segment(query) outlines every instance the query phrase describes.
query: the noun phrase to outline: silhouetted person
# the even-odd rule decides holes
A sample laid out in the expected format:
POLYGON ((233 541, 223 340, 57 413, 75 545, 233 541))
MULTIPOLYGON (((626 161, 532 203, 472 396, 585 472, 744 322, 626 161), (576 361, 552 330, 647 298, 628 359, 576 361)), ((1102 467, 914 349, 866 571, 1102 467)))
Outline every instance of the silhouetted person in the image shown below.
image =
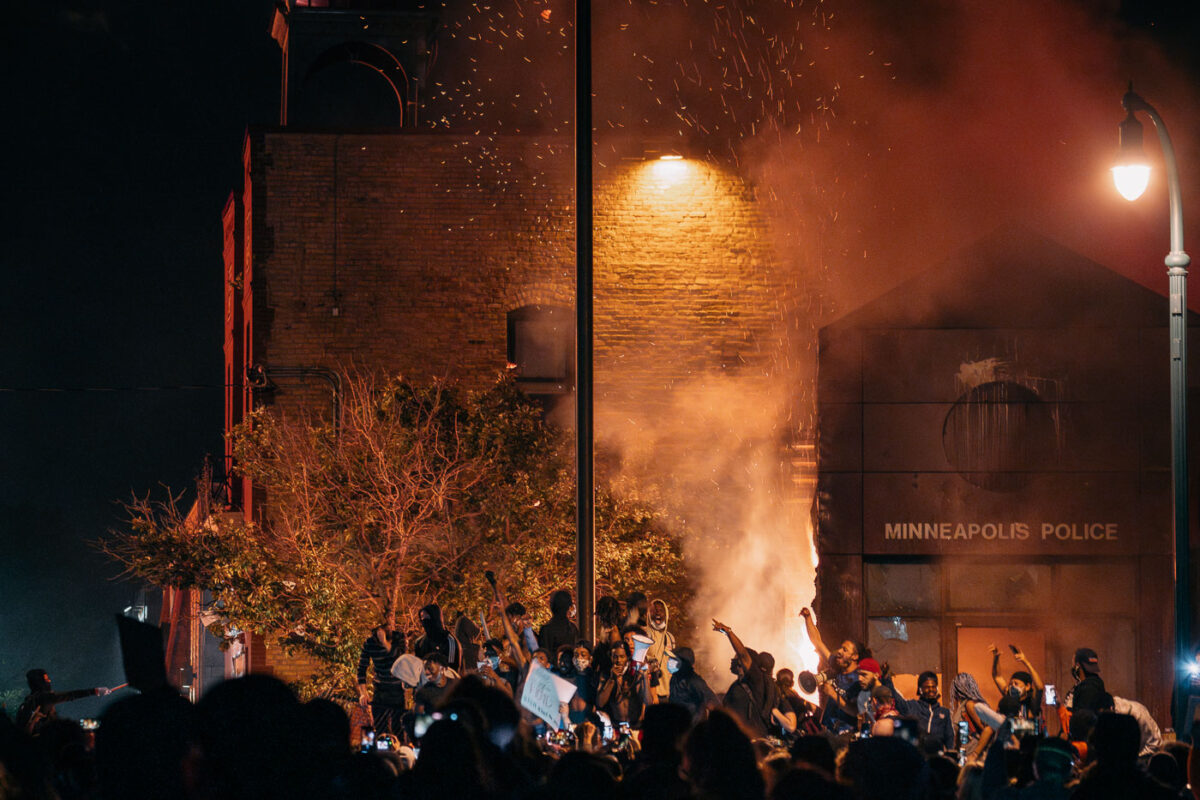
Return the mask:
POLYGON ((891 736, 870 738, 853 741, 839 757, 837 778, 843 783, 848 785, 863 800, 917 800, 923 796, 924 788, 920 779, 925 760, 916 748, 901 738, 891 736))
POLYGON ((36 668, 27 671, 26 676, 29 692, 18 709, 16 719, 18 727, 29 733, 37 733, 41 725, 57 717, 57 705, 86 697, 97 696, 105 696, 111 692, 107 687, 97 687, 61 692, 53 691, 49 675, 44 669, 36 668))
POLYGON ((789 750, 794 766, 817 769, 832 778, 836 773, 836 756, 834 748, 828 734, 818 734, 799 737, 792 744, 789 750))
POLYGON ((570 593, 564 590, 558 590, 551 595, 549 603, 552 617, 537 632, 537 640, 540 647, 551 653, 557 653, 562 646, 566 645, 573 646, 580 638, 579 627, 569 618, 570 610, 574 606, 570 593))
POLYGON ((106 708, 95 736, 95 751, 101 795, 106 800, 172 800, 184 796, 183 765, 193 734, 194 706, 173 690, 164 689, 123 698, 106 708))
POLYGON ((612 800, 617 797, 618 786, 614 773, 616 766, 608 759, 584 751, 572 751, 564 754, 551 768, 546 783, 535 796, 547 800, 612 800))
POLYGON ((793 767, 776 781, 768 796, 770 800, 851 800, 851 794, 847 788, 839 784, 823 771, 806 767, 793 767))
POLYGON ((703 800, 761 800, 765 792, 765 783, 757 764, 756 754, 748 733, 732 715, 721 709, 713 709, 705 720, 698 723, 689 734, 685 742, 682 766, 682 772, 692 787, 694 796, 703 800))
POLYGON ((190 797, 196 800, 293 800, 298 797, 321 797, 314 789, 313 776, 314 759, 304 738, 298 699, 284 683, 266 675, 249 675, 220 683, 208 691, 195 707, 195 750, 188 759, 190 797))
POLYGON ((1078 800, 1115 800, 1127 798, 1139 798, 1143 800, 1155 800, 1176 797, 1172 791, 1151 778, 1140 768, 1137 760, 1140 743, 1140 731, 1136 720, 1131 716, 1107 712, 1099 715, 1089 737, 1088 748, 1091 764, 1081 778, 1072 796, 1078 800))
POLYGON ((486 770, 478 744, 468 725, 448 717, 436 721, 428 728, 421 740, 421 754, 403 786, 402 796, 414 800, 480 800, 488 796, 491 786, 490 776, 486 770))
POLYGON ((671 703, 662 703, 646 707, 641 734, 641 750, 627 770, 621 784, 622 797, 628 800, 681 800, 689 795, 688 783, 679 775, 684 740, 691 726, 693 715, 687 707, 671 703))

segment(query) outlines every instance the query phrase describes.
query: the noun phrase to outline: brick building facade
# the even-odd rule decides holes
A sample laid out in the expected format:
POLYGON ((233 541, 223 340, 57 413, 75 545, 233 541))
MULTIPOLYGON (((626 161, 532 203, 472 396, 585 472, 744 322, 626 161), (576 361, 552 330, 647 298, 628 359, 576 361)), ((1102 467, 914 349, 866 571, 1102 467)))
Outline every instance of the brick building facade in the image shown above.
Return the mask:
MULTIPOLYGON (((573 154, 568 143, 527 137, 473 138, 453 135, 318 133, 274 129, 254 131, 246 137, 244 185, 232 195, 225 212, 227 429, 237 424, 251 407, 268 402, 280 409, 331 405, 338 370, 348 367, 381 369, 419 379, 447 377, 469 386, 485 386, 515 360, 518 380, 558 415, 569 407, 573 342, 573 154)), ((769 371, 777 352, 782 288, 766 225, 751 190, 736 174, 706 161, 636 159, 598 169, 595 196, 595 340, 597 416, 602 437, 605 420, 635 405, 641 410, 670 407, 677 387, 706 372, 769 371)), ((250 669, 283 667, 270 648, 251 640, 250 669)), ((234 491, 236 505, 253 514, 252 487, 243 484, 234 491)))

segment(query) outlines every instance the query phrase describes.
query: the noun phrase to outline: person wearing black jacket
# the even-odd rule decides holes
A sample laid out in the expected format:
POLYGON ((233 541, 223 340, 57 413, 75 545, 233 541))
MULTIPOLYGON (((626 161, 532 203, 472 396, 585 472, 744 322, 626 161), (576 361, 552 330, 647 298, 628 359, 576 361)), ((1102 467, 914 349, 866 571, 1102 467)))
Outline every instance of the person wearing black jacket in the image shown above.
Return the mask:
POLYGON ((549 604, 552 616, 537 632, 538 645, 549 653, 557 653, 562 646, 567 645, 573 646, 580 638, 579 628, 570 619, 570 613, 573 603, 570 593, 564 590, 558 590, 551 595, 549 604))
POLYGON ((719 705, 716 695, 701 676, 694 670, 695 656, 694 651, 687 647, 677 647, 672 653, 668 653, 666 668, 672 674, 668 702, 686 707, 691 713, 693 721, 698 721, 706 715, 709 709, 719 705))
POLYGON ((793 728, 795 724, 795 717, 783 702, 770 672, 775 660, 767 655, 748 650, 729 626, 713 619, 713 630, 727 635, 734 652, 730 670, 737 678, 725 693, 724 707, 737 715, 757 737, 769 736, 773 723, 773 710, 778 710, 785 715, 791 715, 793 728))
POLYGON ((1090 648, 1079 648, 1075 653, 1071 674, 1078 681, 1070 693, 1070 711, 1075 712, 1081 710, 1088 710, 1096 713, 1113 708, 1113 697, 1106 691, 1104 683, 1099 674, 1100 670, 1097 652, 1090 648))
POLYGON ((105 696, 111 692, 107 687, 98 687, 62 692, 53 691, 49 674, 43 669, 37 668, 27 671, 26 678, 30 692, 18 708, 16 722, 18 726, 27 733, 34 733, 43 723, 56 718, 56 705, 91 696, 105 696))
POLYGON ((446 665, 457 673, 462 672, 462 648, 458 641, 445 627, 441 610, 438 604, 432 603, 421 608, 418 616, 425 634, 414 643, 413 654, 424 660, 434 652, 440 652, 446 658, 446 665))

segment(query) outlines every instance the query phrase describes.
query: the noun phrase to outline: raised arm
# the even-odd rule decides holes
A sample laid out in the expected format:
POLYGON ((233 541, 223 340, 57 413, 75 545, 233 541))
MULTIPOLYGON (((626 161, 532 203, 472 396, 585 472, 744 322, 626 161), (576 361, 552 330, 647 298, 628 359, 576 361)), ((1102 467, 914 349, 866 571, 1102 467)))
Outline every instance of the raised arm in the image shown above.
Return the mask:
POLYGON ((713 621, 713 630, 725 634, 730 642, 736 657, 745 669, 750 669, 753 663, 749 653, 740 639, 732 630, 730 627, 714 619, 713 621))
POLYGON ((496 607, 504 628, 506 637, 509 643, 509 649, 519 672, 523 671, 527 662, 520 639, 512 625, 505 610, 507 604, 502 591, 497 587, 495 591, 496 601, 496 607))
POLYGON ((813 642, 813 647, 817 648, 817 654, 827 661, 829 660, 829 647, 825 645, 825 640, 821 638, 821 632, 817 630, 817 623, 813 622, 812 614, 812 610, 806 606, 800 610, 800 616, 804 617, 804 630, 808 632, 809 641, 813 642))
POLYGON ((1024 666, 1030 674, 1033 680, 1033 687, 1038 693, 1043 692, 1045 687, 1042 678, 1036 669, 1021 650, 1014 648, 1014 656, 1015 660, 1024 666))
POLYGON ((999 668, 1000 652, 994 643, 988 646, 989 650, 992 655, 991 676, 995 684, 1002 695, 1007 691, 1009 681, 1000 674, 999 668))

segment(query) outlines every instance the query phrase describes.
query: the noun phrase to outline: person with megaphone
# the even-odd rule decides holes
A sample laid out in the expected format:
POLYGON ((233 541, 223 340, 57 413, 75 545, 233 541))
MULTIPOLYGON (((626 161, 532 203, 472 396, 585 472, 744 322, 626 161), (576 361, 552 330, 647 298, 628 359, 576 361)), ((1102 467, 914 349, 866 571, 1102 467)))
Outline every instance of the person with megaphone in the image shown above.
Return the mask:
POLYGON ((858 722, 857 694, 860 690, 858 675, 859 660, 869 655, 864 646, 852 640, 844 640, 836 651, 831 651, 824 641, 813 619, 811 610, 805 606, 799 614, 804 619, 808 636, 826 666, 819 674, 801 673, 799 678, 802 688, 809 692, 819 686, 825 700, 821 721, 822 726, 835 733, 852 732, 857 730, 858 722))

